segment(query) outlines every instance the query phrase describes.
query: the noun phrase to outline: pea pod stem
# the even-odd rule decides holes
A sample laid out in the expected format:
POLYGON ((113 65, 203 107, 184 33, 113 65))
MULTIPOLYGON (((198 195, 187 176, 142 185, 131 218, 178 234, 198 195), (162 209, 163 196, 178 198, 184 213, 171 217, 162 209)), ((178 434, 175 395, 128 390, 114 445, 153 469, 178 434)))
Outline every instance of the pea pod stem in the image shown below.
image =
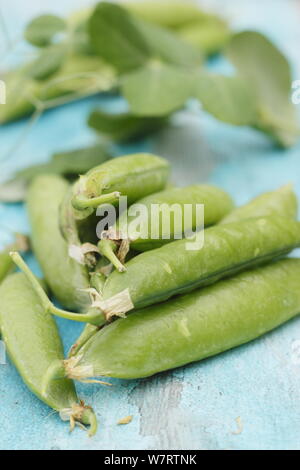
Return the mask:
POLYGON ((116 252, 118 249, 118 244, 112 240, 106 239, 102 239, 98 244, 98 248, 100 252, 100 254, 108 259, 119 272, 125 272, 126 268, 119 259, 117 255, 116 256, 116 252))
POLYGON ((98 326, 104 324, 106 320, 104 314, 98 309, 92 309, 85 313, 81 314, 73 312, 69 312, 62 309, 58 308, 51 302, 43 289, 35 276, 28 266, 24 261, 18 252, 10 252, 10 255, 15 264, 17 265, 26 276, 30 283, 32 287, 38 296, 45 310, 49 313, 58 317, 70 320, 94 324, 98 326))
POLYGON ((72 200, 72 204, 74 208, 78 210, 82 210, 90 208, 96 208, 101 205, 106 204, 112 204, 116 203, 119 199, 121 195, 120 192, 115 191, 115 192, 99 195, 101 196, 90 198, 88 198, 80 194, 75 196, 72 200))

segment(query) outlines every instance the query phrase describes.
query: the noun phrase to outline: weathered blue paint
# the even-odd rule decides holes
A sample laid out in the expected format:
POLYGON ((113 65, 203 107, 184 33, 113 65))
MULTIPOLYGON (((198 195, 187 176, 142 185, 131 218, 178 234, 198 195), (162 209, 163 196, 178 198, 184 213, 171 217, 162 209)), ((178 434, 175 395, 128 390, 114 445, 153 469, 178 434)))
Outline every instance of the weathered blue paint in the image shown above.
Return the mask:
MULTIPOLYGON (((79 385, 78 390, 81 397, 94 407, 100 420, 99 433, 91 439, 78 429, 69 437, 65 425, 45 406, 27 390, 11 363, 0 366, 0 449, 274 449, 300 449, 300 362, 292 348, 300 338, 300 319, 296 319, 283 327, 252 343, 217 357, 146 380, 125 382, 114 380, 114 387, 106 388, 95 385, 79 385), (133 414, 133 422, 126 426, 117 426, 117 420, 133 414)), ((185 183, 199 179, 214 182, 226 189, 241 203, 260 192, 274 188, 289 181, 293 182, 300 197, 300 145, 286 151, 277 150, 266 137, 248 129, 238 129, 218 122, 206 115, 191 118, 185 114, 186 129, 180 129, 180 140, 190 141, 190 148, 185 148, 184 163, 178 158, 178 149, 173 161, 177 178, 180 174, 185 183)), ((93 134, 84 124, 89 111, 98 102, 94 98, 47 113, 31 131, 21 148, 8 160, 1 163, 0 177, 17 168, 45 160, 53 150, 87 144, 93 140, 93 134)), ((256 28, 269 34, 289 55, 293 62, 296 77, 300 78, 299 37, 300 8, 296 2, 284 0, 266 0, 262 1, 234 0, 229 1, 215 0, 208 3, 219 6, 238 28, 256 28)), ((1 223, 17 230, 29 230, 24 208, 20 205, 0 206, 0 242, 8 240, 1 223)), ((4 12, 10 26, 21 25, 31 14, 29 1, 22 5, 16 0, 9 1, 4 12)), ((13 144, 27 122, 0 128, 1 156, 13 144)), ((67 349, 79 333, 81 326, 67 321, 58 322, 67 349)), ((53 12, 62 12, 91 2, 64 0, 52 0, 50 6, 53 12)), ((168 153, 175 151, 164 135, 155 143, 145 143, 145 147, 155 146, 168 153)), ((138 148, 133 146, 116 150, 124 153, 138 148)), ((30 265, 38 272, 35 261, 29 256, 30 265)), ((108 106, 119 105, 104 99, 108 106)), ((215 63, 214 67, 220 67, 221 63, 215 63)))

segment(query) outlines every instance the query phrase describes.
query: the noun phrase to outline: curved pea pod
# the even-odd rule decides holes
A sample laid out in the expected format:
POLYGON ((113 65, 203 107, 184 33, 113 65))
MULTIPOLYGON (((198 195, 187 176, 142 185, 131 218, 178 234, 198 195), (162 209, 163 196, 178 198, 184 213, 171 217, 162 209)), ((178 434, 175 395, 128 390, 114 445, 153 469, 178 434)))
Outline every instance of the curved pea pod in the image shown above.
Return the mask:
POLYGON ((61 234, 59 226, 59 211, 60 205, 69 187, 68 183, 60 177, 55 175, 43 175, 36 178, 31 185, 28 192, 27 203, 28 211, 32 229, 32 243, 34 252, 40 265, 48 285, 55 296, 61 304, 70 309, 77 309, 82 310, 89 306, 90 302, 89 296, 84 290, 89 288, 89 275, 86 267, 80 264, 70 257, 68 253, 68 245, 61 234))
POLYGON ((182 237, 185 232, 189 234, 197 229, 217 223, 233 209, 233 202, 230 196, 220 188, 208 185, 192 185, 184 188, 172 188, 151 195, 140 200, 120 216, 115 226, 102 234, 103 238, 99 244, 100 252, 109 259, 119 271, 124 271, 124 267, 115 253, 119 245, 121 253, 124 244, 139 252, 147 251, 161 246, 182 237), (139 233, 136 232, 136 227, 133 223, 136 218, 136 214, 131 215, 134 207, 142 213, 138 219, 139 233))
MULTIPOLYGON (((232 276, 238 272, 270 261, 288 253, 300 245, 300 223, 288 218, 277 216, 247 219, 236 223, 215 226, 202 231, 204 235, 204 246, 199 238, 178 240, 155 250, 140 254, 127 263, 127 270, 124 274, 114 270, 107 279, 101 293, 94 292, 91 312, 84 314, 78 314, 62 311, 56 308, 42 292, 43 302, 48 311, 58 316, 77 321, 90 323, 100 326, 115 316, 124 317, 126 313, 134 309, 143 308, 166 300, 176 295, 190 292, 200 287, 204 287, 226 277, 232 276)), ((33 275, 20 257, 16 256, 14 260, 18 265, 28 276, 34 285, 33 275)))
POLYGON ((62 235, 68 246, 68 254, 78 263, 86 266, 91 269, 95 267, 97 261, 95 253, 98 253, 98 247, 91 242, 97 243, 96 226, 98 221, 94 212, 87 217, 81 219, 81 211, 78 211, 73 208, 71 202, 73 195, 72 188, 69 188, 60 205, 59 214, 59 227, 62 235))
POLYGON ((124 274, 114 270, 108 278, 103 289, 103 298, 97 304, 108 318, 115 315, 122 315, 135 308, 140 308, 166 300, 175 295, 185 293, 214 282, 224 277, 232 275, 236 272, 283 255, 300 246, 300 223, 290 219, 278 216, 272 216, 261 218, 244 220, 230 224, 219 225, 203 230, 204 245, 190 245, 190 240, 185 239, 176 241, 154 250, 140 254, 126 264, 127 270, 124 274))
POLYGON ((89 171, 86 175, 81 177, 79 181, 74 188, 74 196, 72 202, 74 208, 78 210, 88 211, 102 204, 108 203, 115 204, 118 200, 120 195, 127 196, 129 205, 137 200, 148 195, 161 190, 166 186, 170 170, 169 164, 165 159, 149 154, 141 153, 115 158, 102 164, 89 171))
POLYGON ((83 329, 82 332, 70 349, 67 357, 71 357, 77 354, 82 347, 87 343, 87 341, 99 331, 99 327, 96 326, 91 324, 87 323, 83 329))
POLYGON ((105 92, 111 89, 115 86, 115 72, 108 64, 104 64, 99 58, 92 55, 74 54, 70 54, 60 70, 45 80, 41 81, 30 78, 27 73, 27 68, 32 65, 32 62, 26 63, 20 67, 11 71, 4 75, 4 79, 7 92, 6 105, 0 107, 0 125, 20 119, 33 113, 36 109, 36 102, 31 98, 33 97, 44 105, 44 109, 49 109, 68 102, 77 100, 91 94, 96 94, 101 91, 105 92), (99 77, 95 84, 95 76, 99 77))
POLYGON ((49 367, 54 361, 63 360, 63 350, 56 324, 52 316, 44 310, 40 300, 23 273, 9 275, 0 286, 0 296, 1 300, 0 313, 0 327, 3 339, 10 357, 27 386, 39 399, 58 412, 63 420, 69 419, 72 428, 77 420, 84 424, 91 424, 90 435, 95 434, 97 427, 96 418, 91 408, 86 406, 78 400, 73 382, 67 378, 62 381, 51 381, 48 385, 46 396, 42 390, 42 379, 49 367))
POLYGON ((250 341, 268 332, 294 317, 300 312, 300 259, 284 259, 268 265, 241 273, 235 277, 219 282, 214 285, 174 299, 168 302, 135 312, 127 318, 119 320, 102 329, 86 343, 79 353, 62 364, 56 363, 56 370, 52 370, 52 377, 67 377, 79 380, 90 377, 113 377, 125 379, 132 379, 146 377, 170 369, 207 358, 250 341))
POLYGON ((222 224, 235 222, 246 218, 266 216, 277 215, 281 215, 285 217, 289 217, 295 219, 297 216, 298 204, 296 195, 291 184, 288 184, 275 191, 264 193, 242 206, 235 209, 224 218, 221 222, 222 224))

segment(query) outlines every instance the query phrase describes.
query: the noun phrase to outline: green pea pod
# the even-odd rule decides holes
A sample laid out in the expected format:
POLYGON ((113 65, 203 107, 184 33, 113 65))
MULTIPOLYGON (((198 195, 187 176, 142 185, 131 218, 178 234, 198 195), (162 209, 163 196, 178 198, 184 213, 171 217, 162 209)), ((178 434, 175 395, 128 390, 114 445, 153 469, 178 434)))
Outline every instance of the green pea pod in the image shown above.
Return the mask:
POLYGON ((110 260, 119 271, 125 271, 124 267, 115 253, 119 244, 127 241, 127 249, 131 248, 139 252, 147 251, 161 246, 182 237, 183 233, 188 233, 204 226, 212 225, 218 222, 233 209, 233 201, 228 194, 219 188, 208 185, 194 185, 183 188, 172 188, 151 195, 138 201, 136 207, 142 206, 142 218, 139 217, 139 235, 135 234, 136 226, 131 224, 136 218, 136 214, 130 215, 135 206, 131 206, 128 211, 122 214, 114 227, 102 234, 102 239, 99 244, 100 252, 110 260), (204 219, 197 216, 202 215, 197 205, 204 205, 204 219), (158 210, 155 217, 154 210, 155 206, 158 210), (189 215, 187 209, 191 209, 189 215))
POLYGON ((27 386, 37 397, 59 413, 63 420, 68 419, 73 427, 76 420, 84 424, 91 424, 90 435, 95 434, 97 427, 96 418, 91 408, 78 401, 74 385, 71 380, 53 381, 49 384, 47 396, 42 394, 42 378, 53 361, 63 360, 63 350, 56 324, 52 316, 45 311, 37 295, 22 272, 8 276, 0 286, 1 305, 0 310, 0 326, 3 338, 9 355, 27 386))
MULTIPOLYGON (((58 310, 46 297, 43 299, 45 307, 54 314, 73 320, 84 321, 100 326, 110 319, 115 316, 124 317, 126 313, 132 310, 146 307, 166 300, 176 295, 190 292, 200 287, 204 287, 226 277, 232 276, 238 272, 270 261, 288 253, 300 245, 300 223, 288 218, 277 216, 247 219, 236 223, 215 226, 202 231, 205 245, 201 246, 201 240, 196 237, 189 240, 185 239, 173 242, 158 249, 140 254, 127 263, 127 270, 124 274, 114 270, 104 285, 101 296, 96 295, 92 305, 97 310, 86 314, 75 314, 58 310)), ((32 281, 32 274, 21 259, 15 259, 19 267, 24 270, 32 281)))
POLYGON ((95 208, 102 204, 109 203, 116 203, 121 195, 127 196, 129 205, 137 200, 148 195, 161 190, 166 186, 169 175, 169 164, 165 159, 149 154, 142 154, 135 154, 121 157, 110 160, 89 171, 86 175, 81 177, 74 190, 75 193, 72 202, 75 209, 80 210, 95 208))
POLYGON ((247 218, 264 216, 279 215, 295 219, 297 215, 298 204, 296 195, 293 190, 292 184, 288 184, 275 191, 264 193, 242 206, 235 209, 224 218, 221 222, 222 224, 236 222, 247 218))
POLYGON ((27 201, 28 211, 32 229, 32 243, 34 251, 45 277, 47 283, 55 296, 66 308, 84 310, 90 303, 88 294, 84 290, 90 287, 87 268, 68 256, 68 245, 61 234, 59 226, 59 211, 60 205, 69 187, 68 183, 60 177, 55 175, 44 175, 36 178, 33 182, 29 189, 27 201))
POLYGON ((300 245, 300 223, 283 217, 274 216, 270 217, 243 220, 235 223, 216 226, 204 230, 204 247, 192 247, 187 239, 179 240, 152 251, 143 253, 129 261, 126 266, 127 271, 123 273, 115 271, 110 275, 103 289, 103 301, 98 304, 108 317, 115 314, 123 314, 134 308, 140 308, 166 300, 175 295, 187 292, 249 267, 287 253, 300 245))
POLYGON ((213 15, 211 16, 208 15, 207 18, 197 21, 193 20, 189 23, 184 25, 177 30, 178 33, 181 38, 192 45, 199 48, 207 56, 215 54, 225 48, 231 37, 231 32, 229 27, 225 21, 213 15))
MULTIPOLYGON (((98 326, 87 323, 84 328, 82 332, 76 341, 71 347, 69 352, 68 357, 75 355, 81 348, 93 335, 99 331, 99 327, 98 326)), ((99 272, 91 273, 91 287, 97 290, 97 292, 101 293, 106 279, 105 275, 99 272)), ((97 309, 93 309, 96 314, 98 313, 97 309)), ((89 315, 92 311, 92 309, 89 309, 89 315)))
POLYGON ((68 357, 71 357, 77 354, 79 351, 90 338, 99 331, 99 327, 96 326, 88 323, 88 324, 84 327, 82 332, 76 341, 72 346, 68 354, 68 357))
POLYGON ((269 265, 244 272, 234 277, 193 293, 178 297, 168 302, 135 312, 125 320, 119 320, 102 329, 88 341, 78 354, 62 364, 58 362, 46 376, 44 383, 46 388, 51 378, 65 376, 79 380, 91 377, 103 377, 107 376, 125 379, 142 378, 212 356, 255 339, 294 317, 300 312, 300 259, 285 259, 269 265))

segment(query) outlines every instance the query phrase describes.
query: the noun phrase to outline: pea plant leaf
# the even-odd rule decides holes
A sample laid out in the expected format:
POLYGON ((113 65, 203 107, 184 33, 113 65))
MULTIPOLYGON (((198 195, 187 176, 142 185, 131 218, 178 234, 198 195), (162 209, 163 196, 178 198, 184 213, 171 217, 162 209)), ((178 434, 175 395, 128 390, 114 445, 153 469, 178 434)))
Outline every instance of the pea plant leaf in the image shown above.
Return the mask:
POLYGON ((50 45, 56 34, 63 32, 66 28, 66 24, 64 20, 57 16, 53 15, 42 15, 32 20, 26 27, 24 35, 26 40, 33 45, 39 47, 44 47, 50 45))
POLYGON ((112 140, 123 142, 127 142, 135 139, 139 139, 159 130, 166 125, 168 121, 168 117, 139 117, 129 113, 122 113, 116 114, 108 113, 102 110, 96 109, 90 115, 88 121, 89 126, 104 136, 112 140))
POLYGON ((20 202, 24 200, 26 196, 28 184, 37 176, 43 174, 55 174, 63 176, 71 180, 75 180, 81 174, 85 173, 92 168, 102 163, 112 157, 103 144, 96 144, 91 146, 78 149, 54 154, 49 162, 41 164, 33 165, 17 172, 13 178, 6 182, 0 184, 0 202, 20 202))
POLYGON ((88 25, 91 43, 96 53, 113 65, 121 73, 128 72, 144 65, 146 61, 150 58, 150 52, 147 43, 138 29, 130 13, 118 5, 105 2, 101 2, 96 7, 89 21, 88 25))
POLYGON ((218 119, 225 122, 235 125, 251 125, 255 123, 257 117, 257 113, 255 95, 244 78, 233 76, 226 76, 209 73, 201 71, 195 81, 195 97, 199 99, 204 109, 218 119))
POLYGON ((258 114, 256 127, 270 134, 283 146, 290 146, 295 142, 300 134, 295 108, 292 103, 290 98, 292 82, 289 64, 283 54, 264 36, 258 32, 246 31, 234 35, 227 48, 227 55, 240 74, 246 79, 250 86, 254 87, 257 97, 258 114))
POLYGON ((66 57, 66 49, 61 45, 54 45, 46 48, 42 51, 39 55, 26 69, 27 76, 33 79, 38 80, 44 80, 46 79, 58 71, 63 65, 65 61, 66 57))
POLYGON ((181 39, 179 36, 159 26, 137 19, 136 18, 135 23, 138 29, 146 41, 153 57, 155 58, 159 58, 163 61, 180 66, 196 66, 201 64, 202 60, 202 55, 199 49, 181 39))
POLYGON ((194 78, 192 74, 187 70, 179 68, 173 65, 165 64, 158 61, 155 61, 142 68, 123 77, 121 84, 122 93, 129 103, 131 112, 138 116, 163 116, 175 111, 183 106, 188 98, 192 95, 192 86, 194 78))

